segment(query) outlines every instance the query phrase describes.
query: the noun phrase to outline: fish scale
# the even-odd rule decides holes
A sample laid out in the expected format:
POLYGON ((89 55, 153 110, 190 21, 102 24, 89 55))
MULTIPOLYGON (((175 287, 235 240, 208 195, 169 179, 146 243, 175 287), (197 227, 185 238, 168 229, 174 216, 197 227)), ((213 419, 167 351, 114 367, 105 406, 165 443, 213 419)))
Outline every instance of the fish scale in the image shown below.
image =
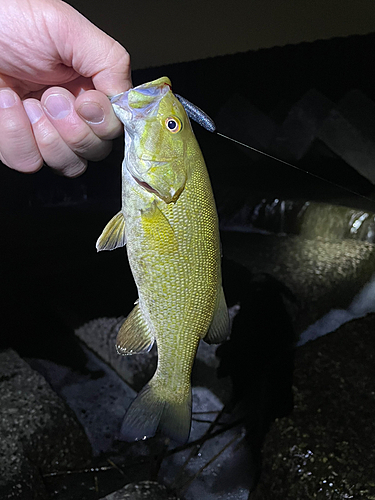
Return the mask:
POLYGON ((177 442, 185 442, 189 436, 191 421, 191 372, 199 341, 220 342, 229 335, 229 318, 221 283, 221 265, 218 220, 213 194, 205 163, 184 108, 172 92, 170 80, 165 77, 135 88, 119 96, 112 103, 116 113, 125 126, 125 155, 123 165, 123 177, 122 210, 107 225, 97 243, 98 250, 115 248, 126 243, 129 262, 139 295, 138 302, 121 327, 117 339, 117 351, 122 354, 134 354, 148 351, 156 339, 158 350, 158 364, 155 374, 132 403, 125 416, 121 429, 121 437, 126 440, 141 439, 154 435, 158 428, 177 442))

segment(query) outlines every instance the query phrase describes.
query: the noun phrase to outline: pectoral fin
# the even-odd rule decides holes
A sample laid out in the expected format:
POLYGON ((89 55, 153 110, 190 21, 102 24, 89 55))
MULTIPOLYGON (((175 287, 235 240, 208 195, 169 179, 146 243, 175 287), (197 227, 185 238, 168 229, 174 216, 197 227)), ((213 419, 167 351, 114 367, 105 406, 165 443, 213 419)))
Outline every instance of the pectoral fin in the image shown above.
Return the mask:
POLYGON ((141 216, 142 227, 148 238, 148 243, 154 251, 156 251, 160 254, 165 254, 171 252, 176 252, 178 249, 178 243, 173 229, 165 214, 160 210, 155 202, 153 202, 149 209, 142 211, 141 216))
POLYGON ((143 316, 138 304, 137 303, 122 325, 117 336, 116 343, 116 349, 119 354, 126 355, 149 352, 153 346, 154 338, 143 316))
POLYGON ((125 229, 125 222, 124 217, 121 211, 113 217, 105 227, 103 231, 97 241, 96 245, 97 251, 106 250, 112 250, 116 248, 124 246, 126 244, 125 229))
POLYGON ((210 344, 215 344, 219 343, 223 341, 229 336, 230 332, 230 324, 228 311, 223 290, 223 288, 221 287, 217 298, 213 317, 212 322, 208 331, 205 337, 204 336, 204 341, 210 344))

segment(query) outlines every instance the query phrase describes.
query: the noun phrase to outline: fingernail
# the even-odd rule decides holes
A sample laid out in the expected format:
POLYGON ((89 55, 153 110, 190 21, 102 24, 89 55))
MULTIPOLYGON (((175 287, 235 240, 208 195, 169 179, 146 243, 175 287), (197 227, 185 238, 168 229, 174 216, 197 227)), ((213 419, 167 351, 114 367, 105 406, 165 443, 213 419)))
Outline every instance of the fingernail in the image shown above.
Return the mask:
POLYGON ((46 99, 44 103, 44 107, 52 118, 57 119, 62 119, 69 115, 72 110, 72 106, 70 102, 64 95, 60 94, 50 94, 46 99))
POLYGON ((2 89, 1 91, 0 89, 0 108, 9 108, 15 105, 17 101, 15 94, 11 91, 6 89, 2 89))
POLYGON ((95 103, 84 103, 79 107, 77 111, 80 116, 87 122, 93 124, 99 124, 103 122, 105 118, 104 109, 99 105, 95 103))
POLYGON ((27 115, 31 123, 32 124, 36 123, 41 117, 43 114, 43 112, 40 105, 37 103, 33 101, 24 101, 24 103, 23 104, 27 115))

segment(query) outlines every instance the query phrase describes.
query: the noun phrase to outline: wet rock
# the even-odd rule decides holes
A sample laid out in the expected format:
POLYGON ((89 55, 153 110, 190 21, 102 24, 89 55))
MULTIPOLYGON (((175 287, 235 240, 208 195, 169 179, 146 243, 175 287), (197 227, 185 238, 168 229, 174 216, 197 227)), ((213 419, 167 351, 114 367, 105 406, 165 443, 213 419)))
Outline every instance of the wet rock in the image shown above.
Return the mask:
POLYGON ((79 328, 75 330, 76 335, 95 353, 102 359, 126 381, 130 386, 139 391, 143 386, 152 376, 156 368, 157 358, 156 346, 155 345, 149 353, 142 353, 141 355, 129 356, 123 356, 118 354, 115 347, 117 334, 119 329, 125 318, 120 316, 119 318, 99 318, 86 323, 79 328))
POLYGON ((222 236, 224 255, 245 266, 253 273, 266 272, 282 282, 294 293, 298 303, 294 315, 296 333, 301 344, 307 339, 312 339, 334 330, 347 321, 375 311, 375 304, 371 297, 375 283, 373 276, 375 272, 374 258, 375 224, 375 214, 369 211, 332 204, 278 199, 264 200, 252 207, 247 203, 237 212, 222 222, 222 228, 230 230, 222 236), (336 292, 340 283, 340 295, 336 292), (246 232, 254 234, 237 234, 246 232))
POLYGON ((354 296, 366 285, 375 271, 375 245, 355 240, 331 241, 318 238, 314 240, 305 239, 299 236, 284 236, 238 233, 229 232, 222 234, 223 252, 226 257, 244 266, 253 273, 262 272, 267 273, 273 276, 285 285, 297 299, 298 306, 293 313, 294 319, 293 324, 297 337, 308 327, 334 308, 346 309, 352 301, 354 296))
POLYGON ((305 210, 309 206, 309 202, 301 201, 278 199, 280 198, 256 200, 252 197, 247 197, 241 207, 234 211, 221 214, 220 223, 220 228, 225 231, 256 232, 283 234, 298 234, 305 210))
POLYGON ((276 198, 272 199, 264 199, 259 202, 252 204, 250 199, 246 200, 242 207, 234 213, 221 219, 221 228, 224 230, 250 232, 259 231, 265 233, 300 235, 304 239, 315 239, 319 238, 332 241, 350 239, 375 243, 375 213, 370 211, 325 203, 306 201, 286 200, 276 198))
POLYGON ((138 483, 132 483, 127 485, 119 491, 112 493, 106 496, 103 500, 178 500, 176 496, 172 493, 164 486, 156 482, 150 481, 143 481, 138 483))
POLYGON ((213 409, 220 407, 217 401, 215 406, 214 396, 206 389, 193 389, 193 399, 198 411, 202 408, 211 408, 205 416, 203 412, 192 416, 198 420, 193 422, 192 433, 195 439, 200 434, 203 439, 192 441, 199 444, 184 449, 165 458, 161 466, 159 477, 172 489, 177 491, 180 497, 186 500, 202 499, 207 500, 226 500, 230 498, 234 500, 247 500, 249 488, 254 479, 252 460, 244 439, 244 432, 241 425, 230 426, 222 433, 221 429, 230 416, 220 413, 212 414, 213 409), (206 421, 199 423, 198 419, 206 421), (211 419, 211 424, 206 423, 211 419), (212 432, 212 437, 208 437, 212 432))
POLYGON ((51 389, 47 382, 12 350, 0 351, 0 391, 1 397, 0 448, 0 498, 5 499, 42 499, 47 497, 41 474, 57 470, 64 470, 81 466, 91 457, 91 450, 83 430, 65 404, 51 389))
POLYGON ((111 450, 117 438, 124 412, 134 398, 136 394, 110 367, 96 356, 89 349, 82 347, 83 351, 86 357, 86 362, 80 371, 73 370, 69 367, 58 364, 51 361, 39 359, 28 359, 31 366, 42 374, 57 394, 62 397, 73 411, 83 427, 92 447, 93 455, 97 456, 111 450))
POLYGON ((375 450, 374 446, 375 426, 374 416, 375 412, 375 345, 373 339, 375 315, 369 315, 363 319, 352 321, 329 335, 307 344, 297 350, 294 381, 295 389, 295 406, 291 416, 276 421, 265 441, 263 452, 263 470, 260 484, 254 498, 263 499, 286 500, 324 498, 373 500, 375 496, 375 450))
POLYGON ((299 233, 303 238, 310 239, 323 238, 331 241, 336 240, 351 239, 359 241, 375 242, 375 214, 367 211, 342 206, 319 203, 311 203, 307 202, 305 208, 301 214, 299 224, 300 228, 299 233))

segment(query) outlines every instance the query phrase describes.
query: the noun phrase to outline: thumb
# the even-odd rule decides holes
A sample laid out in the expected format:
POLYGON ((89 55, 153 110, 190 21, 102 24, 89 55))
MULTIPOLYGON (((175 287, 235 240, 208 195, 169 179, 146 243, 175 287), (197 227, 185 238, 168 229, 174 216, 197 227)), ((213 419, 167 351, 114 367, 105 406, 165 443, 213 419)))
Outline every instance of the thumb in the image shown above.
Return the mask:
POLYGON ((132 87, 131 74, 130 56, 124 47, 92 23, 69 5, 62 2, 60 4, 65 24, 59 23, 63 31, 63 35, 58 36, 55 41, 57 49, 64 64, 73 68, 78 74, 91 79, 95 88, 108 96, 112 96, 128 90, 132 87))
POLYGON ((92 80, 95 88, 110 97, 128 90, 132 87, 131 74, 130 57, 127 51, 117 42, 110 38, 112 45, 107 54, 96 62, 97 71, 92 73, 92 80))

